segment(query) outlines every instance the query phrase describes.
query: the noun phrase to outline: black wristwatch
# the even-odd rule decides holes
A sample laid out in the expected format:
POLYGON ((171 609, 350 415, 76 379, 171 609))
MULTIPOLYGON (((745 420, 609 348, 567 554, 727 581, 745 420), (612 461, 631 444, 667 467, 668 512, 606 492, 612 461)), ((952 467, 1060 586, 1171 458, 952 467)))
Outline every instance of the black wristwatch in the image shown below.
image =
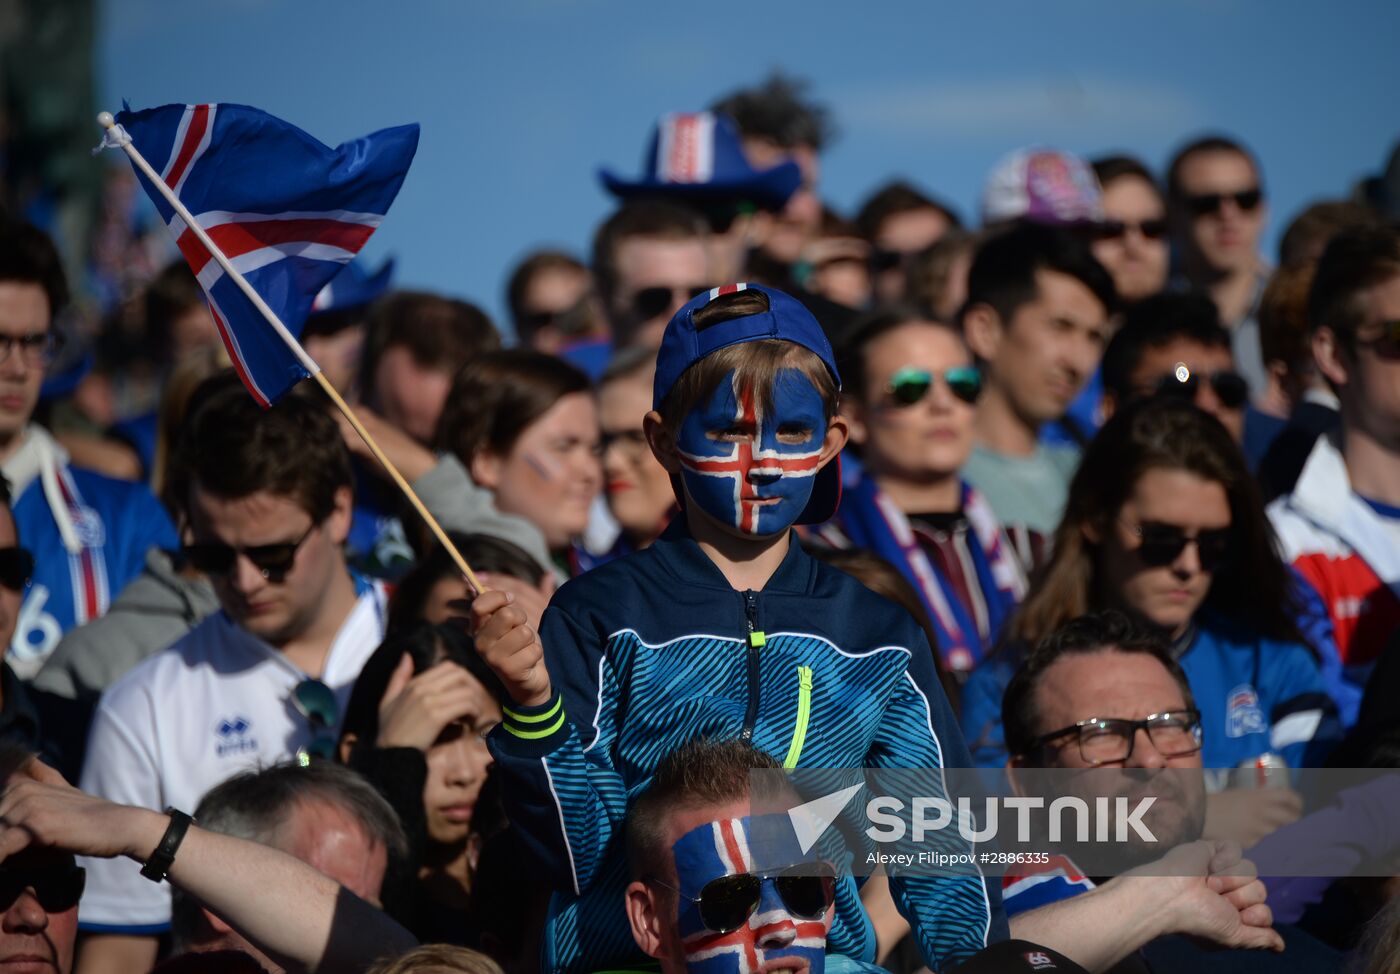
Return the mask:
POLYGON ((156 849, 150 855, 140 871, 141 875, 155 882, 160 882, 165 880, 174 861, 176 853, 187 832, 188 828, 194 820, 190 815, 173 808, 168 808, 164 811, 170 816, 170 822, 156 849))

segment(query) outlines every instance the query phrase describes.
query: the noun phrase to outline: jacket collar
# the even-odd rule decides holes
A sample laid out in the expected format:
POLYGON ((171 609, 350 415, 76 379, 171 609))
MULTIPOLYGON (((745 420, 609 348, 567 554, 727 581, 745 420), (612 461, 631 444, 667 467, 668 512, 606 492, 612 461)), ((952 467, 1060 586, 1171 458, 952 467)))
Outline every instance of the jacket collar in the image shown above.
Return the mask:
POLYGON ((1342 511, 1351 495, 1351 488, 1345 464, 1336 439, 1337 435, 1335 431, 1318 437, 1307 459, 1288 502, 1293 509, 1312 522, 1334 533, 1340 533, 1342 511))
MULTIPOLYGON (((691 534, 684 513, 678 513, 658 539, 648 548, 677 579, 690 585, 727 591, 735 591, 718 567, 700 547, 691 534)), ((808 594, 813 587, 817 563, 803 550, 797 534, 789 529, 789 546, 785 557, 763 588, 763 593, 808 594)))

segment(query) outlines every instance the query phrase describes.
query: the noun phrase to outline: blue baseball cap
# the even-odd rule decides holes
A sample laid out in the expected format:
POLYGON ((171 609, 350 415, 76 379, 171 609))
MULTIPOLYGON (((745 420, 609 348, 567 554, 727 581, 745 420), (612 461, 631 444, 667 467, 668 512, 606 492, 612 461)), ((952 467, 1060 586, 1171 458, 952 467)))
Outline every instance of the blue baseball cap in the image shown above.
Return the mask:
MULTIPOLYGON (((677 311, 667 325, 657 357, 653 393, 653 409, 660 410, 666 397, 684 372, 705 357, 725 347, 750 341, 769 340, 789 341, 808 349, 818 356, 831 374, 839 390, 841 381, 830 342, 817 320, 801 302, 784 292, 758 284, 736 283, 714 288, 697 296, 677 311), (695 312, 720 296, 753 289, 768 297, 768 311, 722 321, 699 329, 692 323, 695 312)), ((823 523, 833 517, 839 505, 841 490, 840 454, 817 473, 811 497, 796 523, 805 524, 823 523)), ((683 496, 677 484, 677 498, 683 496)))
POLYGON ((599 171, 600 179, 611 194, 623 199, 646 195, 679 198, 699 204, 714 200, 746 198, 765 210, 780 210, 801 185, 802 177, 798 163, 789 160, 762 171, 751 166, 743 152, 741 138, 735 123, 726 115, 709 112, 665 114, 659 119, 643 160, 643 175, 637 180, 628 180, 605 169, 599 171))

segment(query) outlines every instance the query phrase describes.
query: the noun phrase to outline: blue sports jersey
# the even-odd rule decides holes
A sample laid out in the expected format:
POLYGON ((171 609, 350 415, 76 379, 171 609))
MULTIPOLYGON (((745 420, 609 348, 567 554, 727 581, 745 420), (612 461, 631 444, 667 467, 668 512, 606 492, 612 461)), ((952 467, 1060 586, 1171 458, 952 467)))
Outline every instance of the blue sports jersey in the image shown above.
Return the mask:
POLYGON ((173 550, 179 546, 175 531, 164 508, 145 485, 109 478, 91 471, 60 464, 53 469, 52 489, 45 490, 43 475, 34 477, 14 501, 13 509, 21 545, 35 555, 35 574, 24 598, 8 658, 16 672, 23 678, 32 677, 66 632, 104 614, 112 598, 144 569, 146 552, 153 546, 173 550), (76 545, 66 545, 58 518, 64 516, 73 527, 76 545))
MULTIPOLYGON (((641 552, 612 561, 561 586, 542 619, 540 635, 556 697, 539 708, 507 708, 504 721, 488 738, 503 783, 508 815, 557 888, 545 932, 544 970, 582 972, 641 960, 623 911, 627 873, 620 832, 630 800, 645 788, 662 756, 696 737, 745 738, 793 768, 967 767, 969 758, 934 669, 928 642, 910 615, 844 574, 811 558, 791 536, 787 556, 761 591, 736 592, 700 548, 678 516, 659 540, 641 552)), ((979 877, 890 877, 891 892, 933 968, 940 969, 1007 935, 998 886, 979 877)), ((838 883, 835 918, 826 944, 829 953, 872 962, 876 943, 853 880, 838 883)))

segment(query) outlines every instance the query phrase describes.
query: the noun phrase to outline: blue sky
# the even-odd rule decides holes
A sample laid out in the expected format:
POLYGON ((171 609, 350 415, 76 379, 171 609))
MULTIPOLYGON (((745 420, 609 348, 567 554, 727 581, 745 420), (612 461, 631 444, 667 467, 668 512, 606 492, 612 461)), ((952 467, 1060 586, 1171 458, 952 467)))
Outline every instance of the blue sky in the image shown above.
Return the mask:
POLYGON ((1356 179, 1380 169, 1400 130, 1393 93, 1400 89, 1400 4, 1131 0, 836 3, 722 0, 700 6, 587 0, 199 0, 100 0, 99 95, 113 111, 125 97, 138 109, 173 102, 236 101, 276 113, 331 145, 388 125, 418 121, 424 130, 416 162, 393 209, 366 251, 372 265, 391 253, 399 259, 399 283, 466 297, 500 318, 504 277, 519 255, 544 243, 585 253, 593 228, 612 208, 595 175, 599 164, 635 174, 650 127, 663 111, 702 108, 720 93, 761 80, 774 67, 811 80, 813 94, 833 109, 841 134, 824 156, 823 196, 846 213, 883 179, 905 175, 972 215, 985 174, 1004 152, 1035 142, 1089 154, 1124 149, 1159 167, 1182 139, 1210 128, 1236 133, 1260 154, 1272 208, 1269 247, 1290 216, 1313 198, 1345 194, 1356 179))

